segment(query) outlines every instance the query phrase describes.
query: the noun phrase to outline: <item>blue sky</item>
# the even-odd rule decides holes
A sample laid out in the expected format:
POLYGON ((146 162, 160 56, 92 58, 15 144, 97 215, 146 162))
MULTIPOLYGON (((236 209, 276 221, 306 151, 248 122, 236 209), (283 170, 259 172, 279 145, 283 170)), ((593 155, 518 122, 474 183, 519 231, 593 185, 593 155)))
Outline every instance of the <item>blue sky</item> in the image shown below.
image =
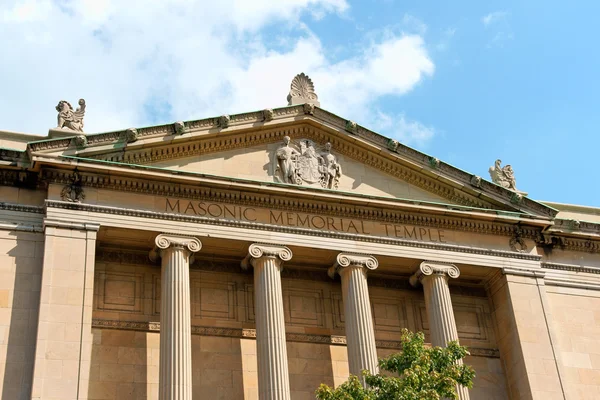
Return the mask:
POLYGON ((169 0, 149 8, 144 1, 93 0, 3 0, 0 5, 0 51, 4 56, 0 68, 0 129, 45 134, 55 121, 54 105, 63 98, 74 104, 81 96, 87 100, 86 131, 90 133, 283 106, 292 76, 303 71, 312 77, 323 108, 488 179, 487 171, 497 157, 514 167, 518 188, 538 200, 600 206, 600 180, 597 175, 600 146, 600 53, 598 49, 600 2, 518 1, 455 1, 451 2, 372 0, 358 2, 346 0, 225 0, 221 1, 169 0))

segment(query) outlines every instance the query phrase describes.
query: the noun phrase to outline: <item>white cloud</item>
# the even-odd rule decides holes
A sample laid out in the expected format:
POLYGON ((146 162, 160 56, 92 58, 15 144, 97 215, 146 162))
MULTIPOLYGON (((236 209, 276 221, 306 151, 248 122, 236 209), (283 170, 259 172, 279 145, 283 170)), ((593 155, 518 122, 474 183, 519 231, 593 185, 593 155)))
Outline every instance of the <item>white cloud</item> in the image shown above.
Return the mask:
POLYGON ((435 71, 421 35, 388 34, 352 51, 353 56, 332 63, 320 39, 307 29, 301 19, 348 12, 346 0, 226 0, 210 3, 194 0, 173 0, 158 2, 150 7, 142 0, 85 0, 58 4, 45 0, 21 0, 0 5, 0 13, 5 23, 0 45, 4 61, 0 65, 0 87, 10 96, 0 96, 0 128, 42 134, 54 123, 56 116, 54 107, 60 98, 74 103, 82 96, 87 102, 86 131, 96 132, 191 119, 285 105, 290 81, 295 74, 304 71, 312 77, 323 108, 370 127, 385 129, 382 133, 426 141, 435 131, 402 117, 400 125, 386 126, 377 122, 377 102, 384 96, 402 96, 435 71), (270 28, 275 24, 286 33, 273 37, 270 28))
POLYGON ((397 139, 402 143, 408 145, 424 146, 433 138, 436 133, 435 128, 423 124, 417 121, 407 119, 403 114, 394 115, 394 116, 378 111, 377 114, 377 118, 374 122, 377 128, 389 132, 391 136, 397 139))
POLYGON ((486 27, 505 18, 508 14, 506 11, 496 11, 488 14, 482 17, 482 22, 486 27))

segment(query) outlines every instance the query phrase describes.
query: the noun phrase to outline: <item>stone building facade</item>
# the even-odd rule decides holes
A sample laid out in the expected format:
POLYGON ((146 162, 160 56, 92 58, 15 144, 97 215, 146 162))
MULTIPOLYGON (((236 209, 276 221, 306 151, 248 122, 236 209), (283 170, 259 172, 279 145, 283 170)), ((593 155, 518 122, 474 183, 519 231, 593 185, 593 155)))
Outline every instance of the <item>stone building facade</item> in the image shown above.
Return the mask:
POLYGON ((482 179, 321 109, 315 97, 303 99, 302 87, 287 107, 93 135, 63 128, 42 136, 0 132, 0 391, 2 399, 312 399, 319 384, 338 385, 362 369, 376 370, 376 359, 399 350, 401 328, 424 332, 428 341, 437 346, 456 338, 471 349, 467 361, 478 373, 473 390, 461 392, 461 399, 600 399, 600 209, 538 202, 511 188, 482 179))

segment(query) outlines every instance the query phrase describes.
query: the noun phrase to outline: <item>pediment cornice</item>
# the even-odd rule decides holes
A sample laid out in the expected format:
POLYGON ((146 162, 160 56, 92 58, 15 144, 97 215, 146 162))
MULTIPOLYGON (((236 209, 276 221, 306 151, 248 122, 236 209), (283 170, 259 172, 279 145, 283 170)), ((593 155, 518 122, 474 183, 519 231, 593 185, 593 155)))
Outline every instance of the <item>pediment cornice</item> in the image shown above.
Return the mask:
MULTIPOLYGON (((402 209, 407 204, 383 198, 378 201, 374 198, 364 199, 334 198, 328 192, 320 196, 315 194, 298 191, 292 194, 293 189, 271 192, 264 190, 257 192, 240 190, 240 188, 188 183, 145 179, 111 173, 86 172, 83 168, 78 173, 83 190, 87 187, 208 202, 224 202, 230 204, 251 207, 258 207, 284 211, 357 219, 369 220, 401 225, 412 225, 499 236, 513 237, 518 233, 521 237, 535 240, 539 238, 543 221, 518 218, 518 214, 514 214, 510 217, 503 217, 492 210, 444 209, 425 208, 421 205, 413 205, 409 208, 402 209)), ((44 168, 41 173, 45 182, 68 186, 72 181, 72 170, 44 168)))
POLYGON ((321 142, 330 141, 337 152, 373 167, 457 204, 471 207, 517 211, 553 218, 557 214, 556 210, 521 196, 507 189, 456 168, 435 158, 411 148, 317 107, 308 110, 301 105, 226 116, 228 124, 223 124, 221 117, 135 129, 135 140, 131 140, 130 129, 86 136, 87 141, 84 148, 79 147, 76 137, 32 142, 27 146, 30 153, 59 153, 129 164, 146 165, 154 162, 234 149, 279 141, 286 135, 293 137, 302 135, 321 142))

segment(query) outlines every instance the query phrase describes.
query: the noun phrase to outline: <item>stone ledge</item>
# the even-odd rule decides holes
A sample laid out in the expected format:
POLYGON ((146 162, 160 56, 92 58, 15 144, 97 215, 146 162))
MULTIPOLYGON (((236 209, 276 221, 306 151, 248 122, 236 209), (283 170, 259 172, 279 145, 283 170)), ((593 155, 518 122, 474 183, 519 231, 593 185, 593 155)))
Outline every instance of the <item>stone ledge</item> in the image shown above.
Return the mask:
MULTIPOLYGON (((148 322, 92 319, 92 328, 105 329, 132 330, 150 332, 160 332, 160 322, 148 322)), ((208 336, 214 336, 253 339, 257 338, 255 329, 230 328, 197 326, 193 325, 191 331, 193 335, 208 336)), ((286 340, 289 342, 299 342, 338 345, 346 345, 346 337, 338 335, 324 335, 293 333, 286 333, 286 340)), ((496 358, 500 357, 499 350, 490 348, 469 348, 470 356, 496 358)), ((402 347, 400 341, 376 340, 376 348, 399 349, 402 347)))

